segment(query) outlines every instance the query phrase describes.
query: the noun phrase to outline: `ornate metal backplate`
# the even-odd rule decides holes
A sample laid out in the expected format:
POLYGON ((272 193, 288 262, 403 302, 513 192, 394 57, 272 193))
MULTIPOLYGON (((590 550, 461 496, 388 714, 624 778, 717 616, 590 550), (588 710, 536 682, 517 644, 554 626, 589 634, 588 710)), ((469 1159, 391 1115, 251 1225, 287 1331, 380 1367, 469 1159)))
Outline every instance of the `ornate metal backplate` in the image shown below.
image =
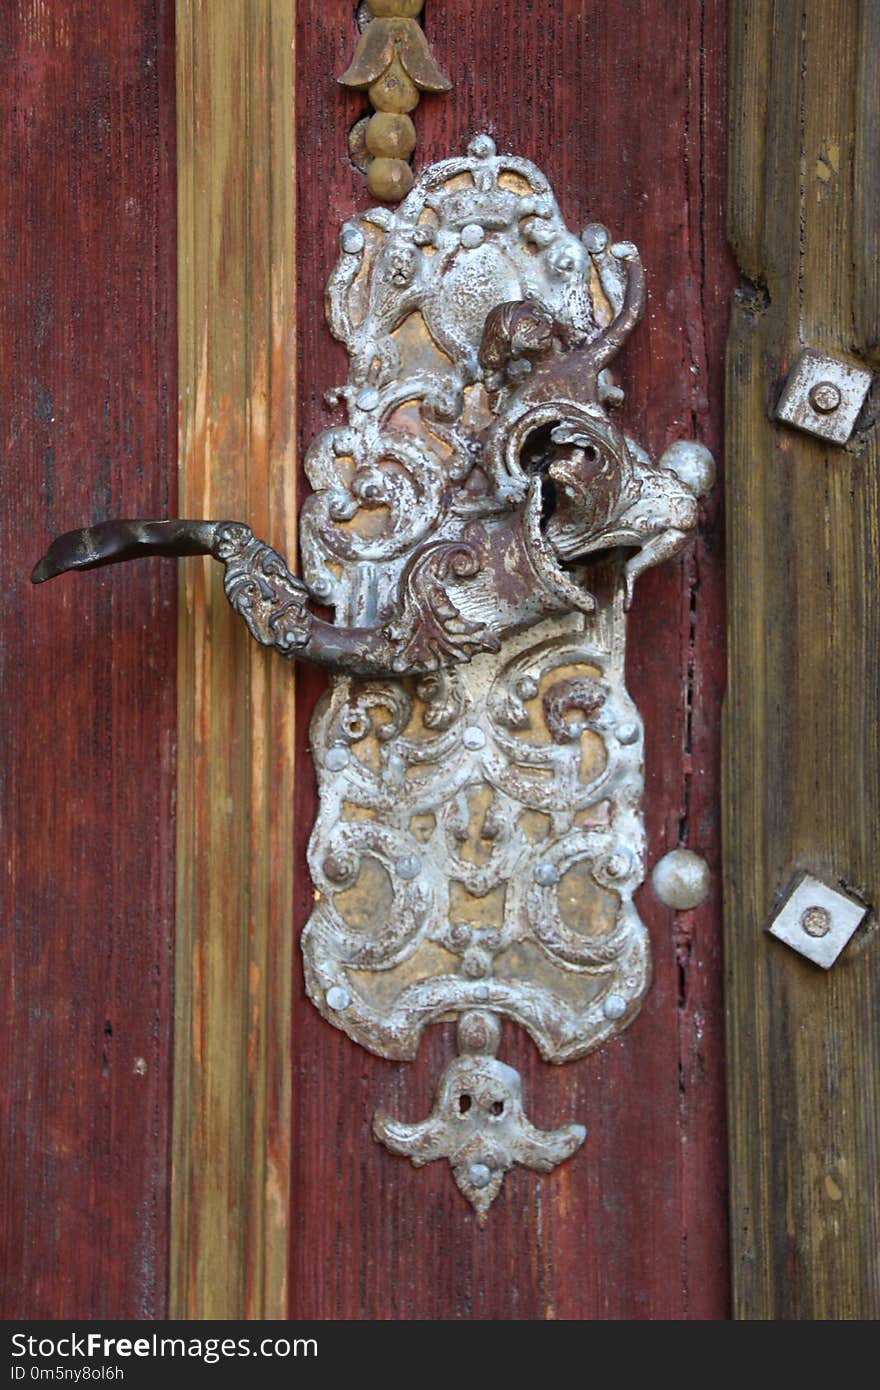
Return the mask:
POLYGON ((642 725, 624 684, 625 598, 642 558, 577 575, 560 563, 623 540, 654 543, 693 522, 694 493, 612 430, 606 409, 622 395, 608 379, 572 399, 559 378, 539 402, 550 407, 510 444, 511 421, 523 416, 521 387, 541 371, 532 352, 543 322, 569 344, 591 344, 623 313, 634 247, 611 248, 603 228, 590 227, 582 240, 566 231, 548 183, 531 162, 497 155, 488 137, 479 137, 465 156, 429 168, 396 213, 376 209, 346 224, 327 296, 329 325, 350 353, 349 381, 337 393, 349 420, 316 439, 305 464, 315 492, 302 509, 304 579, 346 626, 392 625, 400 677, 335 676, 314 717, 311 736, 321 804, 308 851, 316 905, 301 940, 308 993, 325 1018, 371 1051, 393 1059, 413 1059, 428 1024, 458 1018, 461 1051, 440 1082, 435 1112, 421 1125, 375 1117, 376 1137, 417 1164, 446 1156, 465 1195, 484 1214, 513 1162, 547 1170, 571 1154, 585 1136, 580 1125, 542 1134, 523 1115, 517 1073, 495 1059, 501 1017, 525 1027, 548 1062, 560 1063, 584 1055, 630 1023, 649 981, 649 942, 632 900, 644 874, 642 725), (493 354, 485 326, 496 305, 522 309, 525 300, 544 312, 508 326, 493 354), (577 490, 584 451, 599 465, 585 517, 577 490), (628 456, 631 479, 621 478, 619 442, 628 456), (497 637, 501 608, 512 616, 502 641, 497 637), (524 517, 521 533, 511 535, 510 514, 524 517))
POLYGON ((34 572, 35 580, 140 554, 212 554, 226 565, 226 594, 259 642, 332 669, 310 730, 321 802, 308 849, 316 902, 302 939, 306 989, 323 1016, 364 1047, 388 1059, 412 1059, 429 1024, 457 1020, 460 1052, 440 1079, 434 1113, 419 1124, 376 1115, 376 1138, 417 1165, 443 1156, 482 1220, 513 1163, 549 1171, 583 1142, 581 1125, 540 1132, 524 1116, 518 1074, 496 1057, 504 1017, 526 1029, 548 1062, 562 1063, 586 1054, 633 1021, 648 985, 648 938, 632 901, 644 875, 642 724, 624 684, 625 621, 638 574, 682 548, 713 475, 711 456, 699 444, 674 443, 656 465, 611 419, 623 396, 607 369, 645 308, 645 278, 636 248, 592 224, 578 237, 566 230, 546 178, 528 160, 497 154, 491 139, 480 135, 465 154, 425 170, 397 210, 376 208, 345 223, 327 292, 328 322, 349 353, 349 379, 329 395, 347 419, 316 437, 305 462, 313 490, 301 512, 302 580, 242 522, 115 522, 60 537, 34 572), (333 623, 311 612, 314 599, 333 611, 333 623))

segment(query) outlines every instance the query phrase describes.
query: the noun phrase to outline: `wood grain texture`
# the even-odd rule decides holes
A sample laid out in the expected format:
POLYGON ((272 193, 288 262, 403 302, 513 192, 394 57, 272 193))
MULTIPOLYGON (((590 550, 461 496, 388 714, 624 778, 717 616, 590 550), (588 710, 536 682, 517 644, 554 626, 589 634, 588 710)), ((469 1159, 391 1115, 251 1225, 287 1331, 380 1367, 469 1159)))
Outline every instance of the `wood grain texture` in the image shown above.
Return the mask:
MULTIPOLYGON (((508 1026, 500 1054, 523 1071, 525 1106, 545 1128, 576 1117, 591 1131, 583 1151, 549 1178, 515 1170, 481 1233, 443 1163, 416 1171, 372 1142, 369 1119, 377 1105, 407 1120, 426 1115, 439 1072, 454 1050, 451 1028, 432 1028, 414 1065, 393 1065, 370 1056, 322 1021, 306 1001, 297 967, 293 1036, 293 1164, 290 1302, 292 1316, 388 1318, 713 1318, 727 1313, 727 1279, 717 804, 719 715, 723 681, 723 604, 718 495, 707 506, 701 537, 682 560, 641 580, 630 625, 629 685, 647 720, 647 813, 651 862, 681 842, 708 856, 717 888, 703 909, 674 917, 644 888, 638 901, 653 938, 655 980, 641 1017, 622 1037, 582 1063, 556 1068, 541 1063, 526 1035, 508 1026)), ((724 245, 724 33, 722 7, 543 0, 520 7, 431 0, 424 19, 435 56, 456 81, 451 97, 424 99, 419 110, 419 165, 461 150, 479 129, 538 162, 551 179, 571 226, 599 218, 640 245, 648 268, 650 307, 623 363, 626 425, 657 454, 676 436, 700 437, 717 450, 720 438, 723 346, 732 273, 724 245)), ((300 453, 332 417, 322 406, 323 391, 345 379, 344 353, 329 335, 319 309, 342 218, 371 204, 361 176, 345 159, 347 130, 363 113, 363 100, 335 85, 355 42, 353 5, 298 6, 300 453)), ((306 672, 299 679, 297 810, 297 918, 301 926, 312 905, 304 852, 315 801, 304 731, 323 678, 306 672)))
POLYGON ((821 4, 736 0, 731 5, 730 229, 743 278, 737 293, 728 352, 727 461, 729 628, 729 689, 725 720, 725 883, 734 1315, 754 1319, 876 1318, 880 1312, 880 1192, 876 1154, 880 1145, 880 995, 876 922, 872 915, 828 975, 765 935, 764 929, 797 871, 807 870, 876 907, 879 896, 880 761, 878 692, 880 553, 876 397, 849 447, 833 447, 771 422, 769 416, 790 363, 803 345, 856 354, 877 369, 877 262, 880 5, 874 0, 826 0, 821 4))
MULTIPOLYGON (((182 566, 179 639, 179 718, 173 1232, 171 1259, 171 1316, 191 1318, 279 1317, 286 1307, 290 1124, 289 1090, 294 712, 292 666, 258 648, 225 601, 220 566, 203 560, 182 566)), ((295 346, 293 52, 292 6, 269 0, 217 4, 206 0, 178 0, 178 106, 181 515, 246 520, 260 537, 295 556, 294 351, 295 346)))
POLYGON ((3 1226, 0 1274, 2 1317, 20 1319, 122 1319, 162 1317, 166 1306, 171 945, 173 921, 173 807, 175 716, 175 579, 168 565, 140 565, 66 577, 34 590, 28 572, 53 534, 109 515, 161 515, 175 507, 174 84, 173 10, 162 0, 7 0, 0 15, 3 196, 0 200, 0 382, 4 504, 0 535, 4 621, 0 766, 3 801, 2 1004, 0 1115, 3 1226))

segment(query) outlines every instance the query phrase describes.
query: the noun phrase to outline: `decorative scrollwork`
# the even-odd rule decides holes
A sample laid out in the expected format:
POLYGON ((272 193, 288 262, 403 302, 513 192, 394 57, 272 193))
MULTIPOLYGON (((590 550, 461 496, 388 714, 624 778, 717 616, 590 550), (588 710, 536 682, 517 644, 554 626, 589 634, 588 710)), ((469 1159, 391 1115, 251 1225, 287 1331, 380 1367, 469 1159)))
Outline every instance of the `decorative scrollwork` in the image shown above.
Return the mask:
POLYGON ((239 523, 227 523, 218 528, 214 554, 225 563, 224 589, 230 605, 244 620, 250 633, 261 645, 274 646, 284 653, 292 654, 308 645, 312 628, 312 616, 307 607, 308 592, 302 582, 291 574, 283 558, 269 546, 255 538, 249 528, 239 523))
POLYGON ((498 651, 501 643, 485 624, 464 618, 450 595, 450 584, 473 578, 480 570, 485 535, 479 528, 471 525, 460 540, 436 541, 420 549, 404 571, 401 580, 401 615, 387 626, 388 636, 395 645, 394 669, 402 673, 417 668, 429 670, 452 661, 466 661, 479 651, 498 651))

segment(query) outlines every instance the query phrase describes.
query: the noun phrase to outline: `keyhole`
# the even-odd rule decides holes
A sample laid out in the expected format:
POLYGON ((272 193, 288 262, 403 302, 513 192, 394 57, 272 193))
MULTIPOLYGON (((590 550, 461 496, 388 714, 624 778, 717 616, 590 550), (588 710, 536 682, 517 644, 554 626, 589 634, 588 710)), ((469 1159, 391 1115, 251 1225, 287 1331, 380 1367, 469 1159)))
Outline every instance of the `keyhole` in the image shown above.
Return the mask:
POLYGON ((471 1107, 472 1102, 470 1094, 464 1093, 459 1096, 459 1112, 463 1114, 467 1113, 471 1107))

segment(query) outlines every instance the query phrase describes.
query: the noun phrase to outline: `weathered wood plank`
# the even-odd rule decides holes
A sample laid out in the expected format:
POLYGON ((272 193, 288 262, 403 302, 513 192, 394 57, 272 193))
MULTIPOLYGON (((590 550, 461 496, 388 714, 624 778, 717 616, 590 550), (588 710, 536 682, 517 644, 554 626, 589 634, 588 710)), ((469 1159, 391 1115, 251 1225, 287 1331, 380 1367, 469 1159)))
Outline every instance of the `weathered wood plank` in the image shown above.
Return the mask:
POLYGON ((735 303, 728 351, 727 456, 729 679, 725 726, 725 860, 729 1102, 735 1315, 746 1318, 873 1318, 880 1314, 880 1194, 876 1156, 880 1142, 880 987, 875 920, 863 927, 829 976, 763 933, 780 895, 798 870, 808 870, 875 906, 880 896, 880 764, 878 691, 880 554, 876 406, 867 412, 849 448, 834 448, 771 422, 767 411, 801 345, 857 354, 877 367, 877 226, 880 219, 876 159, 880 9, 875 0, 829 0, 817 5, 731 0, 731 132, 729 206, 731 237, 744 278, 735 303))
POLYGON ((173 5, 155 0, 10 0, 0 12, 0 166, 4 186, 0 204, 0 431, 5 505, 0 526, 3 616, 0 778, 3 793, 2 962, 0 1125, 4 1236, 0 1246, 0 1306, 5 1319, 161 1319, 166 1311, 169 1162, 171 941, 174 908, 175 580, 171 566, 140 564, 61 578, 35 591, 28 573, 53 534, 108 515, 161 515, 175 508, 174 69, 173 5))
MULTIPOLYGON (((179 638, 178 872, 171 1315, 186 1318, 283 1317, 286 1305, 290 1124, 289 1087, 294 715, 292 667, 257 648, 224 600, 220 567, 205 561, 182 566, 179 638)), ((178 104, 180 387, 180 514, 240 518, 280 549, 295 556, 294 354, 295 342, 294 221, 293 6, 276 0, 220 4, 203 0, 178 0, 178 104)))
MULTIPOLYGON (((519 1169, 510 1175, 482 1233, 442 1162, 417 1171, 379 1148, 370 1137, 370 1115, 377 1105, 408 1119, 429 1111, 434 1083, 453 1048, 448 1029, 430 1029, 416 1064, 393 1065, 365 1054, 306 1005, 298 969, 293 1053, 295 1146, 291 1254, 291 1311, 294 1316, 397 1318, 708 1318, 726 1315, 727 1293, 719 894, 698 911, 675 919, 644 889, 638 901, 654 938, 655 981, 644 1012, 627 1034, 582 1063, 555 1069, 540 1062, 525 1034, 507 1027, 501 1053, 522 1071, 529 1113, 541 1125, 582 1117, 591 1131, 582 1153, 547 1179, 519 1169)), ((658 453, 677 435, 696 435, 716 449, 720 438, 723 345, 732 279, 724 243, 724 14, 719 5, 636 6, 587 0, 539 0, 521 7, 429 0, 424 17, 434 53, 456 83, 450 97, 423 100, 418 110, 419 167, 457 151, 480 129, 538 162, 549 176, 573 227, 595 216, 640 245, 648 267, 650 309, 623 362, 626 425, 658 453)), ((718 865, 718 730, 724 659, 718 499, 708 506, 702 538, 683 561, 642 579, 630 626, 629 685, 647 720, 649 861, 683 841, 718 865)), ((341 219, 372 201, 345 157, 346 136, 365 103, 334 83, 351 56, 356 32, 352 5, 299 6, 298 156, 309 193, 299 201, 300 453, 331 418, 321 404, 324 389, 345 379, 344 353, 330 337, 319 308, 341 219)), ((304 854, 315 798, 305 747, 306 723, 323 678, 308 672, 300 677, 297 886, 297 920, 304 922, 312 905, 304 854)))

